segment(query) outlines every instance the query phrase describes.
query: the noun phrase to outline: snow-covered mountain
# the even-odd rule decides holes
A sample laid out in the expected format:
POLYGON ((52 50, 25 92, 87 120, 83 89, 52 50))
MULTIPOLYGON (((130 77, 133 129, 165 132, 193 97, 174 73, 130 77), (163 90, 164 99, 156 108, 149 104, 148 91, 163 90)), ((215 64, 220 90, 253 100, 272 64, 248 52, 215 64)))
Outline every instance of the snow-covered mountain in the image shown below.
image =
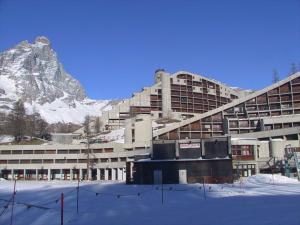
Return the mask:
POLYGON ((23 41, 14 47, 0 54, 0 111, 9 112, 13 104, 16 100, 21 99, 25 102, 25 106, 28 113, 37 112, 49 123, 64 122, 81 123, 86 115, 99 116, 103 110, 109 110, 114 101, 106 100, 92 100, 87 97, 84 89, 80 83, 64 70, 63 66, 59 61, 55 52, 51 47, 50 41, 45 37, 37 37, 34 43, 30 43, 27 41, 23 41))

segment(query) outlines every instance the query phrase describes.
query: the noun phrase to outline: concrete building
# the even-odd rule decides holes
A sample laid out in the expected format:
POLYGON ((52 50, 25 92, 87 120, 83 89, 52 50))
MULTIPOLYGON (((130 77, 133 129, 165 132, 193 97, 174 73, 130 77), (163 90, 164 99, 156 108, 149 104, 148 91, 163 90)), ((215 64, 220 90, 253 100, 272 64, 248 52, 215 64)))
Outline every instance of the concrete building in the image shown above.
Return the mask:
POLYGON ((84 145, 53 144, 51 145, 0 145, 0 169, 2 177, 8 179, 41 180, 47 180, 60 179, 67 180, 82 179, 101 180, 125 180, 125 173, 126 161, 131 161, 136 154, 141 154, 149 152, 150 146, 142 146, 131 144, 108 143, 106 144, 96 144, 88 146, 84 145), (90 163, 88 165, 88 158, 90 159, 90 163))
POLYGON ((230 137, 222 137, 218 138, 183 140, 155 141, 153 144, 153 148, 150 155, 136 158, 136 160, 132 162, 127 162, 127 171, 130 172, 130 168, 132 168, 131 176, 127 176, 127 183, 142 184, 170 184, 179 183, 183 184, 190 183, 232 183, 233 180, 231 152, 230 137))
POLYGON ((154 140, 171 140, 201 138, 208 138, 228 135, 237 138, 236 144, 233 148, 233 158, 238 159, 239 167, 242 166, 248 172, 243 174, 248 175, 258 172, 264 163, 269 167, 271 166, 269 161, 273 160, 275 166, 285 159, 285 146, 290 146, 299 147, 300 106, 300 73, 298 72, 268 87, 238 99, 232 102, 202 114, 197 115, 184 121, 179 122, 172 126, 157 130, 153 134, 154 140), (267 152, 261 152, 260 156, 256 155, 258 146, 263 146, 267 152), (249 138, 255 138, 259 143, 255 145, 255 140, 249 140, 249 138), (244 152, 243 158, 235 153, 239 154, 244 152), (268 141, 268 148, 266 142, 261 141, 268 141), (261 159, 264 154, 264 160, 261 159))
POLYGON ((219 82, 187 72, 181 71, 171 75, 161 70, 157 70, 155 76, 156 83, 152 86, 134 94, 132 98, 124 101, 102 116, 103 129, 113 130, 121 127, 125 129, 123 144, 114 142, 88 145, 70 143, 70 136, 58 135, 55 139, 66 144, 56 144, 27 146, 15 145, 0 145, 0 168, 2 177, 11 178, 15 177, 33 179, 74 179, 88 177, 94 179, 113 179, 124 180, 124 170, 127 161, 133 161, 137 155, 148 155, 152 153, 152 141, 197 140, 214 138, 231 137, 232 163, 234 173, 244 177, 261 172, 277 172, 288 165, 300 171, 300 159, 287 157, 287 149, 297 152, 300 146, 299 142, 300 126, 300 72, 294 74, 266 88, 247 95, 239 92, 219 82), (163 126, 156 126, 159 122, 163 122, 163 126))
MULTIPOLYGON (((184 71, 180 71, 173 74, 169 74, 163 70, 157 70, 155 73, 155 84, 150 87, 144 87, 141 92, 133 93, 132 98, 123 100, 114 106, 108 111, 104 111, 101 117, 101 130, 109 130, 118 129, 125 126, 125 120, 141 114, 151 115, 151 118, 155 120, 161 118, 183 120, 216 108, 243 96, 247 93, 245 92, 235 90, 224 84, 215 80, 204 77, 199 75, 184 71)), ((83 129, 79 129, 76 133, 83 133, 83 129)), ((93 122, 90 127, 93 128, 93 122)))

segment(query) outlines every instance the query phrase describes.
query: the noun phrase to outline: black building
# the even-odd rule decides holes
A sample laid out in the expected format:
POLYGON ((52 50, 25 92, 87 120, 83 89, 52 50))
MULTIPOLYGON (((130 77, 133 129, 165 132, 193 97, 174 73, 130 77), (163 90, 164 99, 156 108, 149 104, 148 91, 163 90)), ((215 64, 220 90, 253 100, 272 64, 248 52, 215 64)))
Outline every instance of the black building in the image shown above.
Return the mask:
POLYGON ((144 184, 159 184, 162 182, 166 184, 183 183, 202 183, 203 181, 206 183, 229 183, 233 182, 231 153, 230 144, 230 137, 219 137, 221 138, 200 139, 169 141, 155 141, 153 144, 152 154, 148 156, 137 156, 135 161, 127 164, 127 171, 131 171, 127 175, 127 183, 144 184))

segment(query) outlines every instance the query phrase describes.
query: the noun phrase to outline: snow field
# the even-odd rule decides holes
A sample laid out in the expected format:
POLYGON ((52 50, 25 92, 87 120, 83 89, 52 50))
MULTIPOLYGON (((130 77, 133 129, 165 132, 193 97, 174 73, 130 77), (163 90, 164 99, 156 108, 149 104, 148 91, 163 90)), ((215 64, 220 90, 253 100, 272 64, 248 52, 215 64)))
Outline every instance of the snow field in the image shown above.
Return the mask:
MULTIPOLYGON (((182 225, 186 224, 193 225, 219 224, 224 225, 279 225, 284 224, 293 225, 300 224, 299 210, 300 204, 300 182, 276 175, 256 175, 234 184, 227 184, 205 185, 206 199, 202 184, 184 185, 163 185, 163 205, 161 186, 147 185, 128 185, 116 182, 88 182, 80 183, 79 196, 79 214, 76 213, 76 204, 77 182, 57 181, 47 182, 25 181, 17 181, 17 190, 13 225, 52 225, 60 224, 60 206, 59 199, 62 192, 65 196, 65 215, 64 224, 73 225, 109 225, 113 224, 120 225, 182 225)), ((0 224, 9 224, 11 212, 11 203, 1 217, 1 213, 11 197, 14 182, 8 181, 0 181, 0 224)))
POLYGON ((12 142, 14 139, 14 137, 10 135, 0 135, 0 143, 5 143, 12 142))

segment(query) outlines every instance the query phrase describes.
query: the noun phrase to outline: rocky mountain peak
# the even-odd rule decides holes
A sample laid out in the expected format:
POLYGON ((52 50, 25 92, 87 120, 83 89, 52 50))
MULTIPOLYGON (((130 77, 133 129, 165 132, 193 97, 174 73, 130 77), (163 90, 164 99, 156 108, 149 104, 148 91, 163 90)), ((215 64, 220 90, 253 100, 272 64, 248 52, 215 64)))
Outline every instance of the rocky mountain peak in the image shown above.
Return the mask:
POLYGON ((0 54, 0 76, 4 76, 8 79, 13 81, 16 94, 25 101, 30 102, 36 101, 41 104, 50 103, 59 98, 64 98, 67 102, 72 103, 73 100, 82 100, 86 98, 85 91, 79 82, 66 72, 57 57, 57 55, 53 49, 51 49, 50 42, 46 37, 40 36, 42 37, 37 37, 34 43, 29 43, 27 40, 20 43, 14 48, 8 50, 0 54))
MULTIPOLYGON (((80 82, 65 71, 57 56, 56 52, 51 47, 51 42, 46 36, 38 36, 33 43, 24 40, 12 48, 0 53, 0 109, 8 110, 11 108, 14 101, 21 99, 28 105, 35 105, 35 107, 56 104, 56 107, 62 107, 66 106, 70 109, 75 108, 79 105, 88 102, 92 105, 99 102, 87 98, 86 93, 80 82)), ((85 110, 85 114, 89 113, 87 108, 85 110)), ((54 107, 53 111, 58 110, 54 107)), ((77 117, 85 117, 80 115, 77 117)))
POLYGON ((42 43, 40 44, 50 45, 51 44, 49 39, 47 37, 43 36, 38 36, 35 40, 35 44, 42 43))

